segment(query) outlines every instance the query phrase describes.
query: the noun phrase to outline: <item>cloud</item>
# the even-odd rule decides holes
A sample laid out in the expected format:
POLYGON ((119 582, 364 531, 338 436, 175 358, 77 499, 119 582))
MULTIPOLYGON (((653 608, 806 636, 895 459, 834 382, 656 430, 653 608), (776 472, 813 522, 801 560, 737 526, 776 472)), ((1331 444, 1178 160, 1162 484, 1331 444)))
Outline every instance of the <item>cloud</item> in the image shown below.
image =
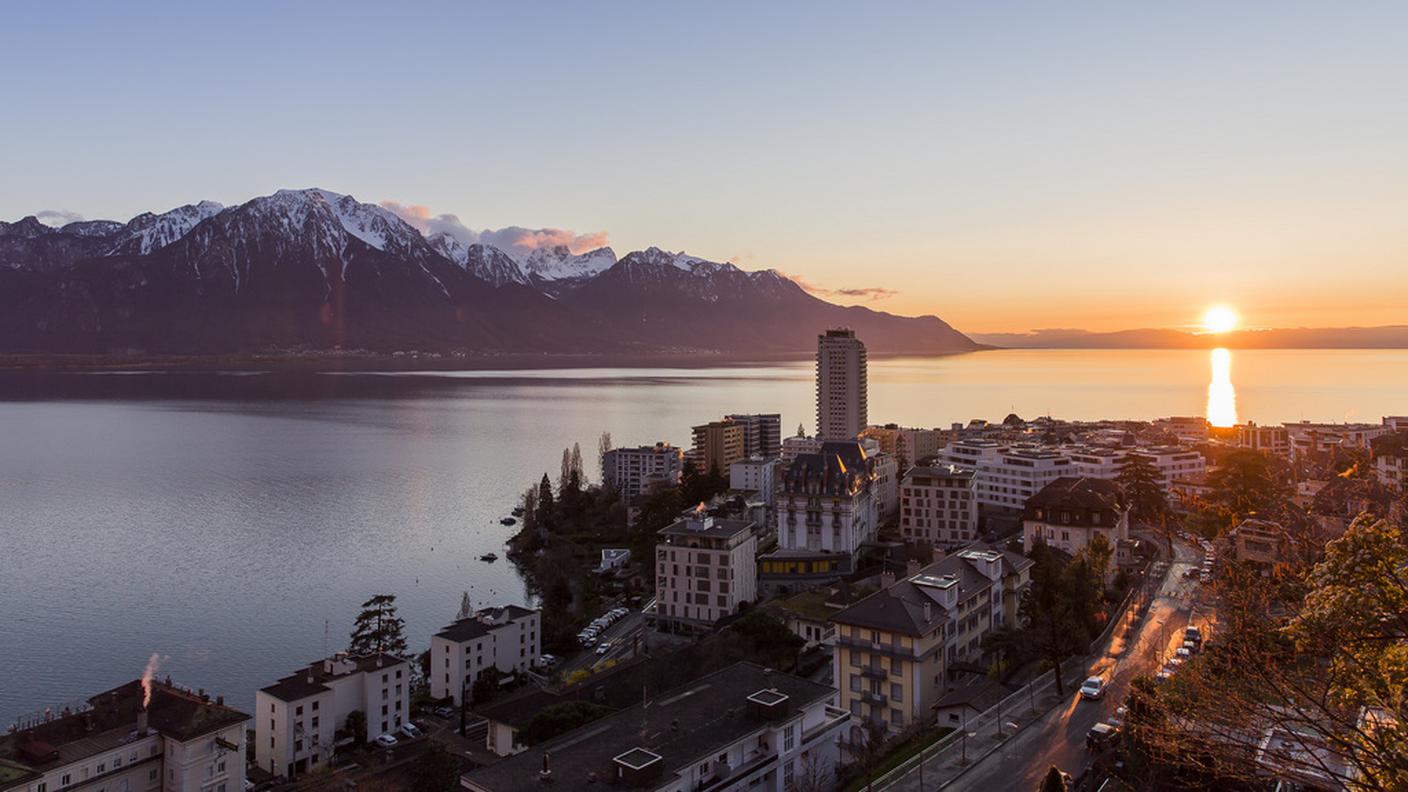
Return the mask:
POLYGON ((428 235, 444 232, 464 244, 487 244, 513 255, 521 257, 539 248, 564 245, 573 253, 581 253, 608 245, 609 239, 607 232, 578 233, 567 229, 510 226, 498 229, 474 230, 465 225, 455 214, 433 214, 427 206, 415 204, 408 205, 393 201, 382 201, 381 206, 428 235))
POLYGON ((81 214, 67 210, 61 210, 47 209, 39 211, 35 215, 36 218, 47 225, 58 227, 73 222, 82 221, 84 218, 81 214))
POLYGON ((869 302, 887 299, 898 294, 898 290, 882 287, 868 287, 828 288, 807 280, 796 274, 783 273, 784 276, 798 284, 806 291, 818 297, 846 297, 858 299, 869 302))

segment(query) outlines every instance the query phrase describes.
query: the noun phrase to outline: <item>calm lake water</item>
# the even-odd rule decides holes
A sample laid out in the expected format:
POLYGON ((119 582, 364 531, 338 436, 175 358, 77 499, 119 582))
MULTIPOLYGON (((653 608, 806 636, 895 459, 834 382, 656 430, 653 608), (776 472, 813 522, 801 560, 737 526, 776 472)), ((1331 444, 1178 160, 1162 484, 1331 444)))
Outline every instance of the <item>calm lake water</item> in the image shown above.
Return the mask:
MULTIPOLYGON (((579 441, 589 460, 604 429, 620 444, 688 441, 689 426, 731 412, 782 412, 785 430, 814 423, 811 363, 704 369, 592 369, 379 375, 90 374, 49 377, 11 375, 0 379, 0 635, 8 672, 0 677, 0 724, 33 710, 80 699, 138 676, 151 652, 165 656, 163 671, 186 685, 214 690, 247 709, 257 688, 344 644, 358 605, 369 593, 395 592, 416 651, 455 614, 462 590, 483 604, 525 599, 524 586, 509 564, 478 562, 513 530, 499 525, 522 490, 546 471, 555 474, 563 447, 579 441)), ((1366 420, 1408 412, 1408 351, 1237 351, 1220 357, 1205 351, 1042 351, 990 351, 942 358, 874 360, 870 369, 870 420, 936 427, 976 417, 999 420, 1009 412, 1080 419, 1212 414, 1225 421, 1366 420)))

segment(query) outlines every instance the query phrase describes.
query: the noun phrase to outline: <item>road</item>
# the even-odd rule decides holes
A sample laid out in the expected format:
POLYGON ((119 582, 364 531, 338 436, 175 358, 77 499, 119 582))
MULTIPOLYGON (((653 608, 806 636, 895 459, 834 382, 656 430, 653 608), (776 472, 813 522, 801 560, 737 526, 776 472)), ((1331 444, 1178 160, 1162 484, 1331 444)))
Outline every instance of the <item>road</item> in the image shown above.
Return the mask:
MULTIPOLYGON (((1202 563, 1202 549, 1182 542, 1175 542, 1173 563, 1141 625, 1122 640, 1117 638, 1106 655, 1098 660, 1093 670, 1110 680, 1105 697, 1097 701, 1082 701, 1075 691, 1069 691, 1069 701, 1054 708, 944 788, 955 790, 1036 790, 1049 767, 1055 765, 1078 777, 1091 760, 1085 748, 1085 736, 1090 727, 1109 718, 1126 696, 1134 677, 1156 671, 1182 642, 1182 634, 1190 619, 1198 587, 1195 579, 1184 579, 1183 572, 1202 563)), ((1193 615, 1194 624, 1203 625, 1207 616, 1193 615)))
POLYGON ((596 655, 596 647, 586 649, 563 661, 558 671, 564 676, 581 669, 591 670, 610 659, 621 659, 631 656, 634 642, 633 638, 641 632, 644 626, 644 617, 638 609, 630 609, 627 615, 608 627, 599 640, 608 640, 612 642, 612 649, 605 655, 596 655))

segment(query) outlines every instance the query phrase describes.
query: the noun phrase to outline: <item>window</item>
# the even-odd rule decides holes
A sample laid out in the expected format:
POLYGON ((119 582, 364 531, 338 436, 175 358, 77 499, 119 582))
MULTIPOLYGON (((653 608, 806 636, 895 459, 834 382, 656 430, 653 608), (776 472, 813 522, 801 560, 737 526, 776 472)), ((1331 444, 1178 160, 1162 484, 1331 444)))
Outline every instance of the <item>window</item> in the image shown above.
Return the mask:
POLYGON ((783 735, 783 752, 789 752, 796 748, 796 725, 792 724, 787 726, 784 730, 783 735))
POLYGON ((312 711, 319 711, 319 702, 315 700, 311 706, 312 711))
POLYGON ((793 789, 795 784, 794 771, 794 761, 789 759, 783 766, 783 779, 784 789, 789 790, 793 789))
POLYGON ((303 705, 296 708, 296 716, 302 716, 304 711, 303 705))
POLYGON ((897 683, 891 683, 891 699, 898 703, 903 703, 903 695, 904 689, 902 685, 897 683))
POLYGON ((384 716, 388 714, 388 706, 386 705, 382 705, 381 710, 381 714, 384 716))
POLYGON ((859 675, 851 674, 850 677, 850 689, 854 692, 860 692, 862 689, 861 679, 859 675))

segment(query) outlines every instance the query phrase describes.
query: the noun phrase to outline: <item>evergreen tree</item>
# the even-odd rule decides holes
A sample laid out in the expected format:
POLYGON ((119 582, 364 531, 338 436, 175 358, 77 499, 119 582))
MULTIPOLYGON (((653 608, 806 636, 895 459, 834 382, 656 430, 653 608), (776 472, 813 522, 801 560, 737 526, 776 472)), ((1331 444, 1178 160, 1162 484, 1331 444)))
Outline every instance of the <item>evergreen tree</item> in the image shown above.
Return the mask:
POLYGON ((571 452, 570 467, 571 465, 571 472, 576 478, 579 486, 586 484, 588 480, 584 468, 582 455, 579 443, 574 442, 571 452))
POLYGON ((1056 766, 1052 765, 1047 772, 1039 788, 1039 792, 1067 792, 1068 786, 1065 777, 1060 769, 1056 766))
POLYGON ((1036 542, 1030 554, 1035 563, 1031 570, 1031 583, 1023 592, 1019 605, 1019 615, 1024 625, 1031 633, 1035 647, 1052 666, 1058 695, 1064 696, 1065 692, 1060 666, 1063 661, 1081 650, 1087 627, 1072 600, 1072 582, 1076 576, 1064 573, 1061 564, 1044 542, 1036 542))
POLYGON ((1130 506, 1133 518, 1147 522, 1152 522, 1164 516, 1168 507, 1159 472, 1150 459, 1142 454, 1129 454, 1122 463, 1115 480, 1123 489, 1130 506))
POLYGON ((1273 471, 1269 457, 1257 451, 1243 449, 1233 451, 1226 456, 1216 470, 1209 474, 1208 482, 1212 490, 1211 499, 1228 511, 1236 518, 1242 518, 1253 512, 1265 512, 1278 503, 1282 494, 1283 486, 1273 471))
POLYGON ((441 742, 430 740, 428 748, 417 757, 413 767, 414 789, 424 792, 453 792, 460 788, 459 777, 461 773, 460 763, 457 757, 444 747, 441 742))
POLYGON ((462 595, 461 605, 454 620, 459 621, 470 618, 474 614, 474 610, 471 597, 468 591, 464 591, 462 595))
POLYGON ((559 495, 563 494, 566 490, 571 476, 572 466, 570 449, 563 448, 560 471, 558 482, 558 491, 559 495))
POLYGON ((605 463, 605 455, 614 448, 611 435, 609 431, 603 431, 599 437, 598 448, 598 461, 599 473, 601 481, 605 482, 606 478, 605 463))
POLYGON ((395 595, 379 594, 373 596, 362 604, 362 610, 355 620, 349 646, 349 653, 353 655, 365 655, 377 653, 385 653, 397 656, 404 656, 408 650, 404 632, 404 621, 396 615, 395 595))
POLYGON ((545 472, 538 487, 536 518, 537 528, 541 531, 550 533, 555 523, 555 504, 552 487, 548 477, 545 472))

